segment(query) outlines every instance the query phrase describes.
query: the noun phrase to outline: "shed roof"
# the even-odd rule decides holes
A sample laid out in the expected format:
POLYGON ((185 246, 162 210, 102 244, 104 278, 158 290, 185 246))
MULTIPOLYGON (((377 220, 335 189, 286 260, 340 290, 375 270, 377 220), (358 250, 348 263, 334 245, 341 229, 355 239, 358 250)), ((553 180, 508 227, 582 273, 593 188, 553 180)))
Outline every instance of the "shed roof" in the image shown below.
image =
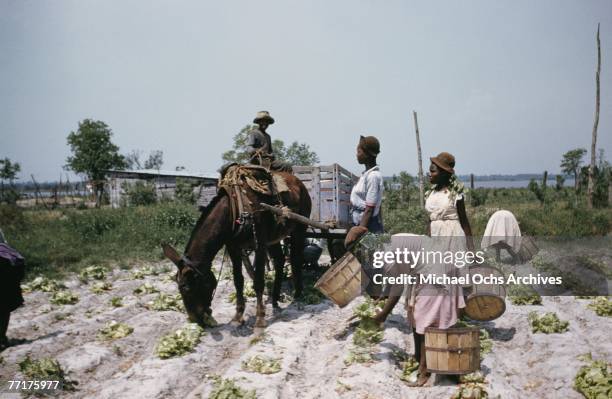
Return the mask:
POLYGON ((137 170, 108 170, 104 172, 108 175, 111 174, 116 176, 121 175, 131 175, 146 176, 150 177, 154 176, 175 177, 196 178, 201 179, 205 179, 218 180, 219 176, 219 172, 211 173, 197 172, 184 170, 180 171, 167 170, 147 169, 141 169, 137 170))

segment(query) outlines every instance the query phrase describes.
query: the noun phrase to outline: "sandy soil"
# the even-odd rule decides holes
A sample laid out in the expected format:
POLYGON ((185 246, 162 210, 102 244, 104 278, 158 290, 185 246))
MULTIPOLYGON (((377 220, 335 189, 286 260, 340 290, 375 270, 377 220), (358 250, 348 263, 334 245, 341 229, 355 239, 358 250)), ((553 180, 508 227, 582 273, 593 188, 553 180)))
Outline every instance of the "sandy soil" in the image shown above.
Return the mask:
MULTIPOLYGON (((222 280, 213 303, 214 315, 221 325, 208 331, 194 352, 178 358, 162 360, 155 356, 154 349, 161 336, 183 325, 187 318, 180 312, 147 310, 143 305, 157 294, 137 296, 131 292, 144 282, 151 282, 163 292, 175 294, 178 288, 164 276, 146 276, 144 280, 133 280, 128 271, 116 269, 107 280, 113 283, 112 291, 96 295, 75 278, 67 280, 68 287, 81 296, 76 305, 49 305, 49 293, 37 292, 26 294, 26 305, 13 313, 8 336, 26 338, 27 343, 4 350, 0 373, 1 380, 20 378, 17 363, 30 353, 36 358, 50 356, 59 360, 71 379, 78 381, 78 391, 61 396, 71 398, 207 398, 213 387, 212 375, 236 379, 238 386, 255 390, 258 398, 449 398, 457 388, 450 380, 437 377, 428 388, 409 388, 398 378, 401 372, 392 353, 401 349, 413 354, 412 338, 403 315, 403 306, 398 306, 386 324, 384 340, 376 346, 375 362, 367 364, 343 364, 352 345, 352 329, 346 323, 359 299, 342 310, 327 300, 317 305, 283 304, 283 310, 275 315, 268 305, 268 326, 261 340, 253 343, 254 299, 249 300, 246 325, 236 327, 229 324, 235 307, 227 298, 234 291, 232 281, 222 280), (243 371, 240 363, 257 353, 281 359, 282 370, 275 374, 265 375, 243 371), (129 337, 103 343, 95 335, 110 319, 124 322, 135 328, 129 337), (124 307, 113 308, 108 300, 115 296, 123 297, 124 307)), ((592 351, 594 357, 612 360, 611 321, 587 309, 588 300, 577 300, 572 297, 543 297, 543 306, 515 306, 509 303, 506 313, 496 321, 482 324, 494 340, 493 351, 485 356, 482 365, 490 397, 515 398, 581 398, 572 387, 573 379, 582 362, 576 358, 581 354, 592 351), (562 334, 531 334, 526 314, 533 309, 541 311, 555 311, 561 319, 570 321, 569 331, 562 334)))

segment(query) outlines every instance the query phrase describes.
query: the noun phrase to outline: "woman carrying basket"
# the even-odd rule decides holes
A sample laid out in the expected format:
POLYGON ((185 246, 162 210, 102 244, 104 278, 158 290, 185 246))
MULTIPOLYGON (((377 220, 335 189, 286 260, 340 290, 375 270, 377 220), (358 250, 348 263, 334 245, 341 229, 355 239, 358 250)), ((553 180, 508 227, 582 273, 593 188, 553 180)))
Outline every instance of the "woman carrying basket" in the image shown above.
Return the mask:
MULTIPOLYGON (((427 192, 425 207, 430 216, 429 232, 433 247, 439 251, 460 251, 473 250, 474 246, 471 235, 471 229, 466 214, 462 183, 457 178, 454 171, 455 161, 454 156, 447 152, 443 152, 431 158, 430 173, 431 189, 427 192)), ((462 287, 458 285, 419 285, 412 288, 407 302, 408 318, 412 321, 415 350, 415 357, 419 362, 419 375, 417 380, 412 386, 423 386, 428 380, 430 375, 427 371, 425 351, 425 328, 434 327, 441 329, 447 329, 456 324, 459 318, 460 309, 465 307, 462 287)), ((444 273, 464 277, 467 273, 467 269, 452 265, 426 265, 431 268, 442 268, 444 273)))

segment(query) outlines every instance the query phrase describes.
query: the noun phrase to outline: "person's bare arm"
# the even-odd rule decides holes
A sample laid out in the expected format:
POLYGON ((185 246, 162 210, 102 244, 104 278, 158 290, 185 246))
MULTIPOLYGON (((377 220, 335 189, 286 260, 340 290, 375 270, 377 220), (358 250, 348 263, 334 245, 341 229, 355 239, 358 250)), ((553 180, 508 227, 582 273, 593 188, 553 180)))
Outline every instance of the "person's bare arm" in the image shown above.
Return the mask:
POLYGON ((359 225, 367 228, 371 217, 372 217, 374 211, 374 207, 367 206, 366 207, 365 211, 364 211, 359 225))
POLYGON ((470 251, 475 251, 475 248, 472 235, 471 226, 470 226, 465 207, 465 203, 463 199, 457 201, 456 205, 460 223, 466 237, 467 241, 467 246, 470 251))

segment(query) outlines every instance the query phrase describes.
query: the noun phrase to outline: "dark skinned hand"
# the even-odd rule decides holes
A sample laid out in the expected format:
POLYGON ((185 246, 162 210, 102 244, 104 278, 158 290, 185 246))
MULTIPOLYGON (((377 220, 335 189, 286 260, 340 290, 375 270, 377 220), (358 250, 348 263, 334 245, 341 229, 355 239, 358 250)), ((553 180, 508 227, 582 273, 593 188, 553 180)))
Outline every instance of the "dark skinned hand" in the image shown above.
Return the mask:
POLYGON ((369 232, 367 228, 363 226, 353 226, 349 231, 345 239, 345 246, 346 248, 350 248, 358 239, 366 233, 369 232))

